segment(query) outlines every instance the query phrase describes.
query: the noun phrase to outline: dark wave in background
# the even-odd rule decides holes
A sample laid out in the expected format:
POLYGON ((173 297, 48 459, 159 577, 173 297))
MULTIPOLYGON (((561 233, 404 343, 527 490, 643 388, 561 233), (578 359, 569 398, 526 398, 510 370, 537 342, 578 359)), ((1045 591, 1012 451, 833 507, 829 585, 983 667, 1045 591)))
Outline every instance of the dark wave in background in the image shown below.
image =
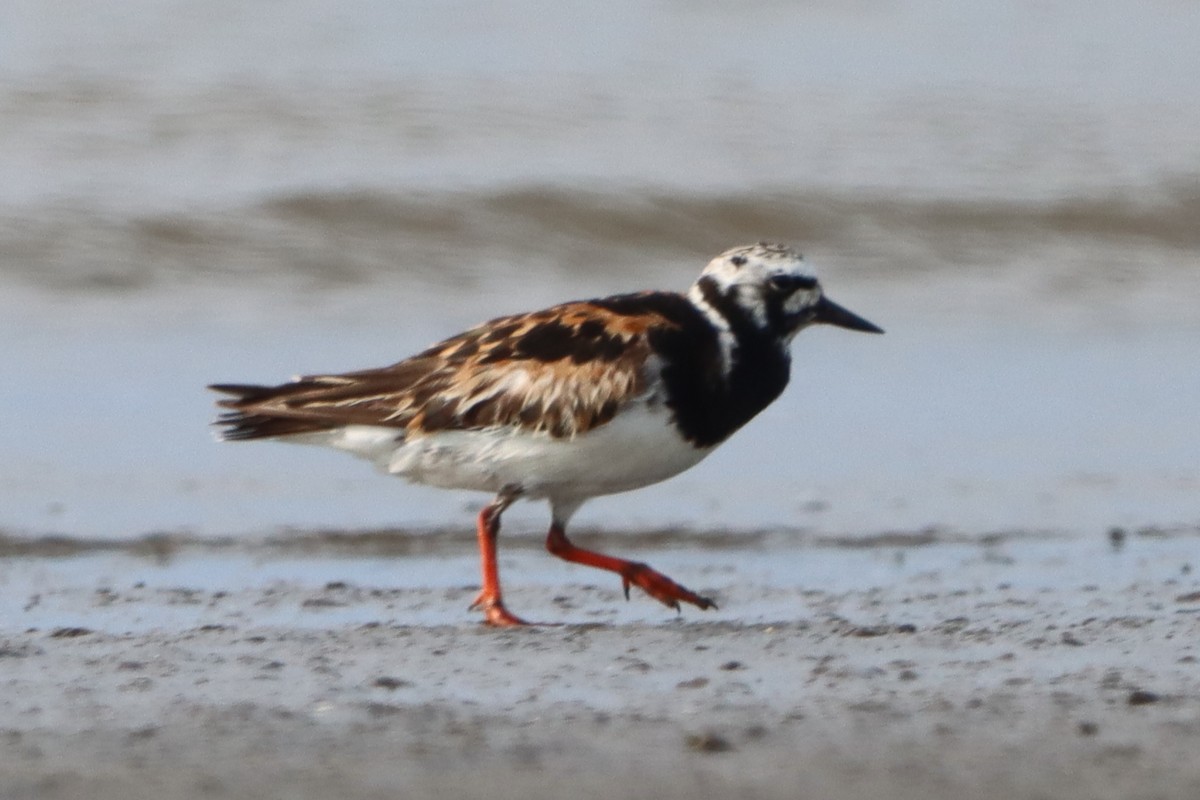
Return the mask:
POLYGON ((760 239, 781 239, 815 251, 822 262, 839 261, 854 275, 873 280, 922 272, 989 271, 1032 260, 1066 283, 1073 278, 1129 280, 1188 268, 1187 252, 1200 247, 1200 189, 1180 181, 1139 197, 1124 193, 1049 201, 931 200, 776 191, 712 195, 643 191, 586 191, 536 186, 484 192, 402 194, 365 191, 293 193, 242 208, 127 216, 68 206, 0 211, 0 282, 68 292, 118 292, 192 284, 229 286, 281 285, 298 289, 367 284, 392 277, 456 282, 492 270, 574 273, 582 269, 640 273, 659 260, 697 264, 730 245, 760 239), (1065 245, 1089 253, 1086 259, 1057 259, 1055 249, 1065 245))

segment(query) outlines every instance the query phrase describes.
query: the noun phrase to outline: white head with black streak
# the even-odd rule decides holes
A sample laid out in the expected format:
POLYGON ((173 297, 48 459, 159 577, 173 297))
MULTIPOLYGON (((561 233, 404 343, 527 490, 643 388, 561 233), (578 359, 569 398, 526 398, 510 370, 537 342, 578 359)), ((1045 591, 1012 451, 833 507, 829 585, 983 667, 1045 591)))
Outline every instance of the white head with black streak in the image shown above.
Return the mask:
POLYGON ((752 330, 788 342, 801 330, 811 324, 829 324, 857 331, 883 333, 880 328, 829 300, 824 294, 818 279, 801 254, 782 244, 759 243, 731 249, 714 258, 707 266, 687 296, 719 329, 732 332, 752 330))

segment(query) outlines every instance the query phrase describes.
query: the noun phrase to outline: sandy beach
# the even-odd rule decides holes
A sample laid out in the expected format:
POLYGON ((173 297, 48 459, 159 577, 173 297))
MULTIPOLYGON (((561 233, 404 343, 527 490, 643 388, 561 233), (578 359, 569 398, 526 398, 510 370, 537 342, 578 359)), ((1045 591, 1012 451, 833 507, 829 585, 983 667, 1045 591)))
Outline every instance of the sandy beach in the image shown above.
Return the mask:
POLYGON ((124 550, 62 554, 62 542, 8 542, 2 578, 13 601, 0 630, 0 796, 7 798, 367 798, 436 796, 508 798, 650 796, 669 798, 1190 798, 1200 793, 1200 581, 1193 572, 1197 532, 1141 531, 1094 541, 1017 536, 976 542, 934 533, 854 542, 766 536, 748 544, 705 536, 691 554, 659 547, 653 537, 602 538, 717 596, 720 611, 674 614, 637 595, 627 604, 615 583, 557 563, 519 536, 504 561, 512 605, 533 618, 564 623, 514 631, 485 628, 468 611, 475 564, 465 537, 413 547, 402 536, 312 537, 250 545, 135 542, 124 550), (799 564, 800 583, 780 580, 771 563, 799 564))

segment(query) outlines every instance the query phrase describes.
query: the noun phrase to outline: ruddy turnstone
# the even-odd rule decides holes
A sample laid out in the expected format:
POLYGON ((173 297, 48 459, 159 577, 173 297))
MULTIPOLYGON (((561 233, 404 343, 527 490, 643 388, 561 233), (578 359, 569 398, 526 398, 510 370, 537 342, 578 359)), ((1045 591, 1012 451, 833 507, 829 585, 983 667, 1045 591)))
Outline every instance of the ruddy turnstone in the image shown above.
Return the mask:
POLYGON ((645 565, 576 547, 565 535, 567 523, 585 500, 657 483, 692 467, 779 396, 790 378, 789 342, 802 329, 817 322, 878 334, 883 330, 829 300, 800 254, 784 245, 762 243, 731 249, 713 259, 687 294, 650 291, 561 304, 541 311, 496 318, 388 367, 340 374, 303 376, 277 386, 218 384, 209 388, 234 396, 218 403, 228 411, 218 419, 224 440, 273 439, 330 446, 369 459, 381 470, 426 485, 493 492, 496 498, 478 514, 477 532, 482 564, 482 589, 473 604, 491 625, 524 625, 503 603, 496 554, 501 515, 517 498, 547 499, 552 514, 545 547, 558 558, 618 573, 627 598, 632 584, 677 611, 681 601, 708 610, 716 605, 645 565))

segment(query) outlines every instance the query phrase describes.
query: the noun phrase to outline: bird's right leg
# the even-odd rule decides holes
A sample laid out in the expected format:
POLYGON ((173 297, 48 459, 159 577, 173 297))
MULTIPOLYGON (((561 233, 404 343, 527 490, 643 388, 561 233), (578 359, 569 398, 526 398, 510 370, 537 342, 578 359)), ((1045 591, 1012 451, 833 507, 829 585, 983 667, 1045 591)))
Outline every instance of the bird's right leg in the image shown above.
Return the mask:
POLYGON ((481 557, 482 589, 469 608, 484 610, 486 624, 496 626, 516 626, 529 624, 508 611, 503 602, 496 553, 501 514, 522 494, 518 487, 505 487, 488 506, 480 511, 477 521, 477 534, 481 557))
POLYGON ((613 572, 621 576, 625 596, 628 601, 630 586, 635 585, 667 606, 679 611, 681 601, 694 605, 701 609, 717 608, 716 603, 687 589, 644 563, 629 561, 577 547, 566 538, 564 523, 554 520, 547 535, 546 546, 548 551, 564 560, 613 572))

